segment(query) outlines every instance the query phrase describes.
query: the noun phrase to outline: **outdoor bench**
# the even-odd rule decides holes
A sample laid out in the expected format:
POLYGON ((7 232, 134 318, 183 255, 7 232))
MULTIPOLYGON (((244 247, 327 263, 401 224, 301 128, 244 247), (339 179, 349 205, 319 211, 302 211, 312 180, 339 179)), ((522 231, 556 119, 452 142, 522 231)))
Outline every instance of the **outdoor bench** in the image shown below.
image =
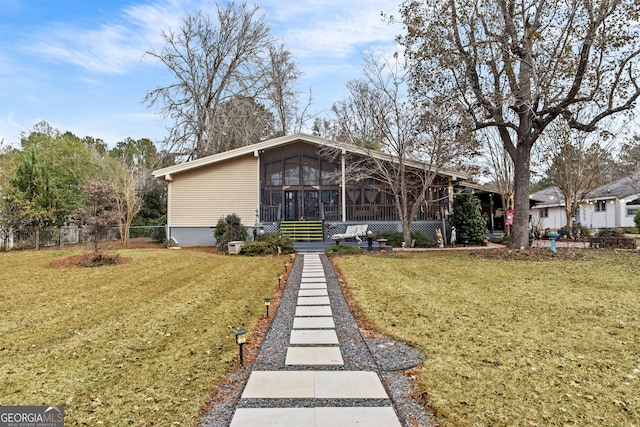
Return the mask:
POLYGON ((337 245, 343 240, 347 238, 353 238, 360 243, 362 240, 359 236, 365 236, 367 232, 368 228, 368 224, 360 224, 358 225, 350 225, 346 227, 345 233, 338 234, 334 234, 331 238, 335 241, 337 245))

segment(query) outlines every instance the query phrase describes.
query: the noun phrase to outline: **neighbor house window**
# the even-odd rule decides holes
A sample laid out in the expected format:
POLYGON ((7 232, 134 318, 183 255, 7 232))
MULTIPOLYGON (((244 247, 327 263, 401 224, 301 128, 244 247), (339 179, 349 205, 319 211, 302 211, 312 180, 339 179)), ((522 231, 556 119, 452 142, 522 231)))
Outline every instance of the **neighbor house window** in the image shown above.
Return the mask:
POLYGON ((630 208, 632 209, 627 209, 627 216, 629 216, 634 217, 639 210, 638 208, 630 208))
POLYGON ((540 209, 540 217, 543 218, 547 218, 549 217, 549 213, 548 208, 544 208, 540 209))
POLYGON ((595 207, 595 211, 598 212, 606 212, 607 208, 606 207, 606 201, 602 200, 598 201, 596 201, 595 207))

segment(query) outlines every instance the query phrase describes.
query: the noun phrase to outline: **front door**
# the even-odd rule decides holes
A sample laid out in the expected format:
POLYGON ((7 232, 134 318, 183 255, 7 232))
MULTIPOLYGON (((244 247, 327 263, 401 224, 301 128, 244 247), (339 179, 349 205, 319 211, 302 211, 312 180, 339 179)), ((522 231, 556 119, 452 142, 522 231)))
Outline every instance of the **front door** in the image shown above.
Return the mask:
POLYGON ((298 211, 299 213, 298 204, 298 196, 299 190, 285 190, 285 200, 284 219, 288 221, 294 221, 299 219, 298 211))
POLYGON ((316 190, 305 190, 304 195, 304 218, 308 220, 316 220, 320 219, 319 202, 319 192, 316 190))
POLYGON ((288 190, 284 191, 285 201, 284 219, 290 221, 305 219, 306 220, 316 220, 320 219, 320 206, 319 193, 316 189, 310 190, 298 189, 300 190, 288 190))

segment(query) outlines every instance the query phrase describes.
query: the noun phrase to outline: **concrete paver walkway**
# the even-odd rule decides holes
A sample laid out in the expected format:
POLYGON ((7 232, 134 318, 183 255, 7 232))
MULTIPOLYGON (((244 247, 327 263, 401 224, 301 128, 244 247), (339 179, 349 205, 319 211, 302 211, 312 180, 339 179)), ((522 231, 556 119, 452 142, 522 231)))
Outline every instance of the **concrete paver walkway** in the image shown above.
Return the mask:
POLYGON ((399 427, 401 424, 377 372, 362 370, 343 370, 344 363, 340 338, 335 329, 335 324, 322 263, 318 254, 305 254, 298 298, 285 360, 285 368, 296 370, 252 371, 240 399, 259 401, 265 400, 270 403, 264 407, 237 407, 230 427, 263 427, 283 426, 307 427, 363 426, 372 427, 399 427), (299 407, 277 407, 278 399, 299 399, 299 407), (381 401, 389 402, 388 406, 376 405, 381 401), (324 405, 328 399, 333 406, 324 405), (367 405, 367 399, 374 404, 367 405))

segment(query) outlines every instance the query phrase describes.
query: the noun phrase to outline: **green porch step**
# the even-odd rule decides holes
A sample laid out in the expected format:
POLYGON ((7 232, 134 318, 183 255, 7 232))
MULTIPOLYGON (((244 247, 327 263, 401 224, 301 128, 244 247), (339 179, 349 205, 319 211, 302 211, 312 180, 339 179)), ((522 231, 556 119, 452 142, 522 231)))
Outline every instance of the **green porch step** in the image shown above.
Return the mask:
POLYGON ((282 221, 280 225, 280 233, 287 236, 294 241, 323 241, 323 221, 282 221))

